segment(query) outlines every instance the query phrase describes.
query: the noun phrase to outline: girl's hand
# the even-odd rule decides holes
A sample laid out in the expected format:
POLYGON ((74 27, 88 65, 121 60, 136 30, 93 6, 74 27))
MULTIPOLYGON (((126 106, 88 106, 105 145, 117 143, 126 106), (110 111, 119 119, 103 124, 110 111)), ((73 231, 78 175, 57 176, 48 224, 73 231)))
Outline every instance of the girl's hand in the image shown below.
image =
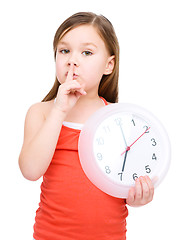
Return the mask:
POLYGON ((58 91, 55 103, 55 106, 59 108, 62 112, 66 113, 70 112, 68 111, 74 106, 81 95, 86 95, 86 93, 84 90, 84 85, 81 85, 77 80, 73 80, 74 66, 75 65, 71 64, 66 80, 63 84, 60 85, 58 91))
POLYGON ((137 179, 135 183, 135 187, 133 187, 129 190, 129 194, 127 200, 126 198, 126 202, 129 206, 136 207, 142 206, 152 201, 154 193, 154 187, 151 180, 148 176, 144 176, 146 177, 141 177, 137 179))

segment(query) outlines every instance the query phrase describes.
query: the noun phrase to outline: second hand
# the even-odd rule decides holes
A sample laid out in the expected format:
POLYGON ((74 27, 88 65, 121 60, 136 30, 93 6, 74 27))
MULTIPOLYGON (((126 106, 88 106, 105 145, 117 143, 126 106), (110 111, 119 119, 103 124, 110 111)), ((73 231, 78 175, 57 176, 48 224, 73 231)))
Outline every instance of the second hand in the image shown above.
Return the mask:
POLYGON ((127 147, 125 151, 120 155, 122 155, 130 150, 131 146, 132 146, 145 134, 150 128, 151 127, 147 128, 145 132, 134 141, 131 145, 127 147))

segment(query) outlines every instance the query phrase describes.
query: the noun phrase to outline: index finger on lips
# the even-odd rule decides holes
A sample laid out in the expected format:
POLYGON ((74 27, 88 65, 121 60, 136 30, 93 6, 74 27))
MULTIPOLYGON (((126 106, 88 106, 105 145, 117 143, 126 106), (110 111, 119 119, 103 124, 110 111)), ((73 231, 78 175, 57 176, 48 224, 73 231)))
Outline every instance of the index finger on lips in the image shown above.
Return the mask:
POLYGON ((70 66, 70 68, 67 75, 66 81, 72 81, 73 80, 74 66, 72 63, 70 66))

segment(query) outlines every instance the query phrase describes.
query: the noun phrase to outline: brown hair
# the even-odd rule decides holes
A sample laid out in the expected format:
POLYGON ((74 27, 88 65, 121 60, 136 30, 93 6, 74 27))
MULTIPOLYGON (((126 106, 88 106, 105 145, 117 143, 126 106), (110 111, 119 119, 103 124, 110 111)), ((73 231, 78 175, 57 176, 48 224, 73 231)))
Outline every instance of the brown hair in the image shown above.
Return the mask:
MULTIPOLYGON (((93 13, 89 12, 80 12, 71 16, 62 23, 56 32, 54 39, 53 45, 54 49, 54 56, 56 59, 57 46, 59 41, 67 32, 76 27, 85 24, 89 24, 95 27, 98 33, 103 40, 110 55, 110 56, 115 55, 115 63, 114 68, 111 74, 107 75, 103 75, 99 86, 99 90, 98 94, 109 102, 113 103, 118 102, 118 89, 119 67, 119 44, 113 27, 111 23, 108 19, 101 15, 97 15, 93 13)), ((42 101, 48 101, 53 99, 56 97, 57 93, 60 83, 56 77, 55 83, 50 91, 42 101)))

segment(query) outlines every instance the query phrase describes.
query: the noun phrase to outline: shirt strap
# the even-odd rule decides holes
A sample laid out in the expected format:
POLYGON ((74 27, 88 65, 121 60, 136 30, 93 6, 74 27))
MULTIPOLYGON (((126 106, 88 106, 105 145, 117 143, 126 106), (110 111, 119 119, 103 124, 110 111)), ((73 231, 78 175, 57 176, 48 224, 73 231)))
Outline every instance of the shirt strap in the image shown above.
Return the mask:
POLYGON ((104 102, 105 105, 108 105, 108 102, 102 97, 99 98, 104 102))

